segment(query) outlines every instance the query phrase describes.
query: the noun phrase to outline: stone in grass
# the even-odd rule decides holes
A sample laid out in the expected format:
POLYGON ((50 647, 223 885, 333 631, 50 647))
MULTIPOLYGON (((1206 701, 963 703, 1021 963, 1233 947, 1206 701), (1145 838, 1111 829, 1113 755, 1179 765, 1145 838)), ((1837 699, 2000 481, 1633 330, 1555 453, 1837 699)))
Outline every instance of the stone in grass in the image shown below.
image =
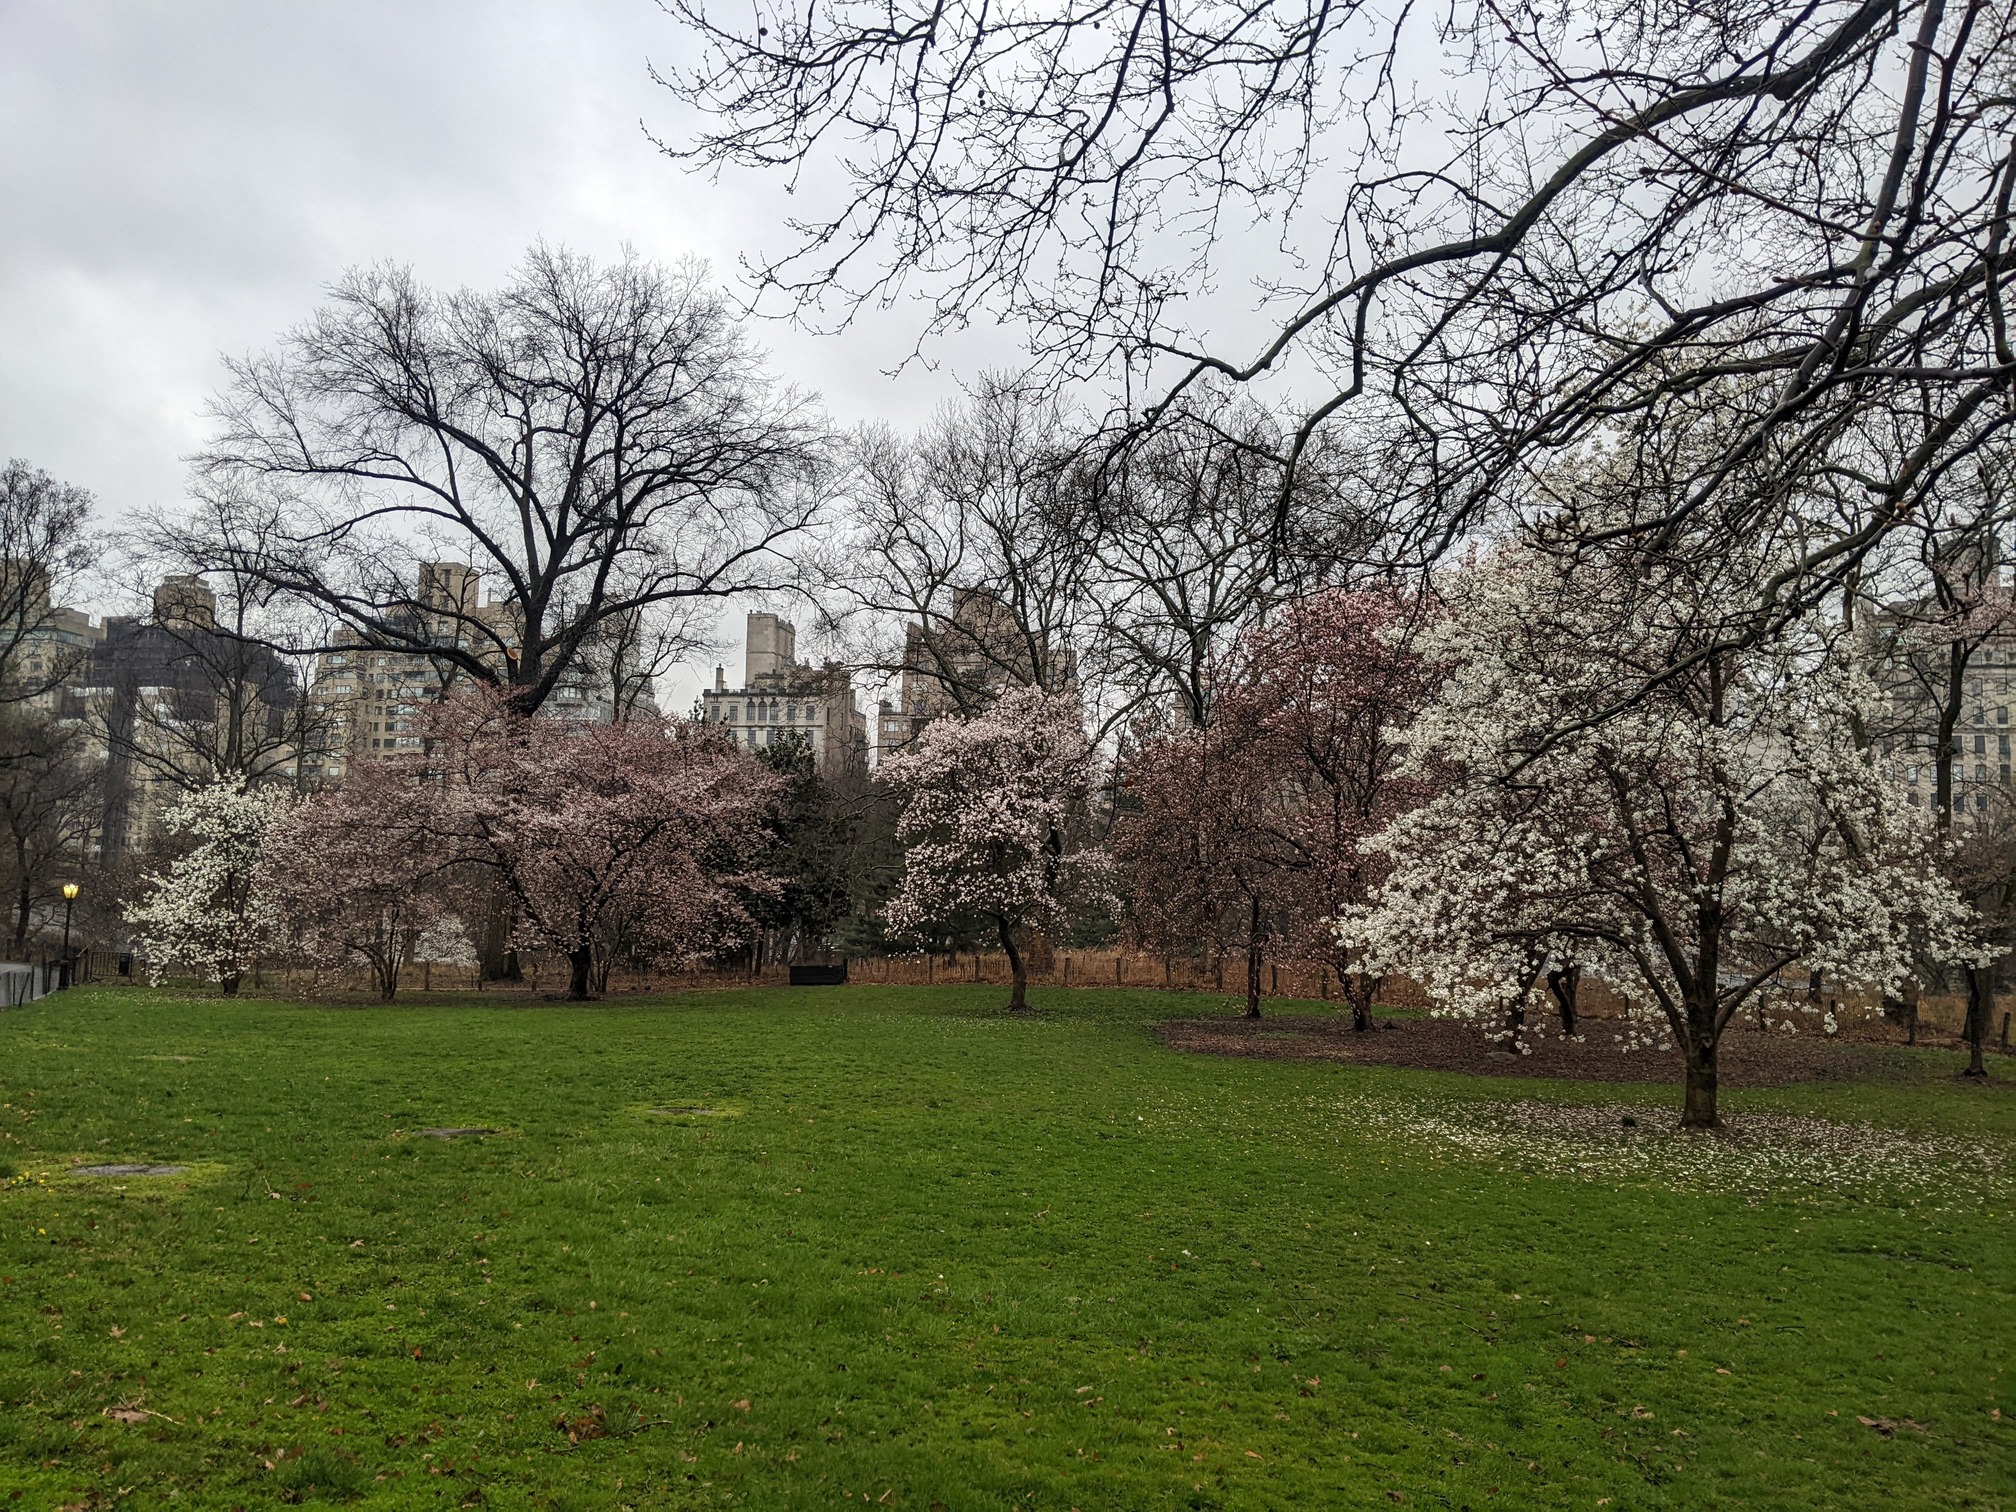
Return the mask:
POLYGON ((73 1175, 96 1177, 162 1177, 186 1174, 189 1168, 183 1165, 161 1164, 104 1164, 73 1168, 73 1175))
POLYGON ((497 1129, 486 1127, 450 1127, 418 1130, 416 1136, 440 1139, 449 1139, 490 1135, 498 1133, 497 1129))

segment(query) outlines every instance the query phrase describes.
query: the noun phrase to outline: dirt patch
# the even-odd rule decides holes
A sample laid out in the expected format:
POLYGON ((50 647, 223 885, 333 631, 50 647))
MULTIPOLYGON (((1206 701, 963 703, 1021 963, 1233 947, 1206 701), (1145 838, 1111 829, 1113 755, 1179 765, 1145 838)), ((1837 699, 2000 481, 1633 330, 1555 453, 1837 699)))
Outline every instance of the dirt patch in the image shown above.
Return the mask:
MULTIPOLYGON (((1358 1034, 1347 1017, 1299 1017, 1291 1019, 1172 1021, 1157 1027, 1169 1046, 1185 1052, 1290 1060, 1334 1060, 1481 1075, 1614 1082, 1676 1083, 1683 1070, 1678 1050, 1623 1050, 1614 1040, 1615 1027, 1605 1020, 1590 1021, 1580 1044, 1546 1032, 1529 1039, 1531 1053, 1520 1055, 1488 1039, 1480 1026, 1462 1021, 1422 1017, 1377 1020, 1380 1027, 1358 1034)), ((1758 1087, 1810 1082, 1859 1081, 1910 1074, 1918 1058, 1902 1047, 1799 1034, 1777 1034, 1733 1027, 1724 1037, 1718 1070, 1724 1087, 1758 1087)))

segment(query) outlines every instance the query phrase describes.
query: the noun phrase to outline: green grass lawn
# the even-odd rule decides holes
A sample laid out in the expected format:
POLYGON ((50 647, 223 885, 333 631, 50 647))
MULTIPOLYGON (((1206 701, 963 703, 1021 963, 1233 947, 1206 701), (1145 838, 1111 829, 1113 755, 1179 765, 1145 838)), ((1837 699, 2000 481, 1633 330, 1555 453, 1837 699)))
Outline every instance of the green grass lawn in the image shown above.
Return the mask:
POLYGON ((0 1018, 0 1382, 0 1507, 262 1507, 300 1501, 394 1507, 1336 1508, 2016 1507, 2015 1097, 1954 1084, 1940 1054, 1873 1082, 1729 1096, 1760 1136, 1705 1145, 1668 1132, 1677 1092, 1178 1056, 1147 1025, 1218 1003, 1145 992, 1036 992, 1038 1015, 1008 1019, 1000 987, 720 993, 591 1005, 314 1006, 84 990, 0 1018), (92 1180, 68 1174, 84 1160, 185 1163, 187 1176, 92 1180), (438 1126, 490 1126, 483 1138, 420 1138, 438 1126))

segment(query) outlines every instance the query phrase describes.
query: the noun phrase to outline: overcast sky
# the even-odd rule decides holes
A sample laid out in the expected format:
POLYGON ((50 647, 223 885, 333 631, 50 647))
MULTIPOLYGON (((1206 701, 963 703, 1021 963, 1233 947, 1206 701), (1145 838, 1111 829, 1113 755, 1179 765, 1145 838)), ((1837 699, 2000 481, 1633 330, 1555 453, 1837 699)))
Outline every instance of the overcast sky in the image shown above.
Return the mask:
MULTIPOLYGON (((644 127, 675 137, 680 123, 674 102, 646 73, 681 58, 683 34, 646 0, 0 0, 0 456, 18 456, 96 492, 107 515, 175 508, 223 353, 255 351, 307 314, 345 266, 388 258, 410 263, 431 284, 493 286, 539 236, 602 257, 629 243, 648 256, 703 255, 729 280, 738 254, 779 244, 786 200, 777 185, 747 181, 719 188, 687 175, 648 142, 644 127)), ((954 387, 953 372, 1010 356, 976 342, 940 352, 950 367, 881 378, 915 334, 900 312, 842 338, 810 336, 768 321, 758 331, 781 377, 822 392, 835 415, 916 424, 954 387)))

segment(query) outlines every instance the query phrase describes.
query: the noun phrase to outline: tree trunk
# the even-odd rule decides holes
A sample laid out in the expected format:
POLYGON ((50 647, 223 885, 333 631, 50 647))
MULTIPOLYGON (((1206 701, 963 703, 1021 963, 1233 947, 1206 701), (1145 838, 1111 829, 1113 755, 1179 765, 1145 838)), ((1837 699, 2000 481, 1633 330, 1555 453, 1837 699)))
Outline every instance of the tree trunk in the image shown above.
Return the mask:
POLYGON ((1262 910, 1257 896, 1250 898, 1249 933, 1247 949, 1246 996, 1245 1016, 1251 1019, 1261 1018, 1260 998, 1263 955, 1262 910))
POLYGON ((1556 1004, 1564 1036, 1572 1037, 1576 1031, 1579 983, 1581 968, 1577 966, 1568 966, 1548 973, 1547 984, 1556 1004))
POLYGON ((1367 1032, 1371 1026, 1371 1016, 1377 993, 1383 984, 1383 977, 1354 971, 1345 980, 1345 988, 1352 1010, 1353 1032, 1367 1032))
POLYGON ((520 981, 523 976, 522 968, 511 942, 512 909, 506 890, 500 885, 493 889, 486 908, 479 954, 479 981, 520 981))
POLYGON ((1023 953, 1017 948, 1012 928, 1005 920, 997 918, 998 934, 1011 971, 1011 997, 1008 1007, 1011 1012, 1027 1012, 1026 992, 1027 988, 1027 966, 1023 953))
POLYGON ((1907 1045, 1916 1046, 1922 989, 1917 979, 1913 977, 1907 980, 1903 992, 1904 1021, 1907 1029, 1907 1045))
POLYGON ((1969 1063, 1963 1075, 1973 1078, 1985 1078, 1987 1074, 1984 1059, 1984 1050, 1994 1007, 1993 967, 1976 967, 1967 968, 1968 1001, 1963 1036, 1969 1051, 1969 1063))
POLYGON ((1691 1023, 1683 1044, 1685 1059, 1685 1092, 1682 1122, 1683 1129, 1713 1130, 1722 1127, 1718 1109, 1717 1043, 1713 1028, 1713 1007, 1705 1014, 1690 1014, 1691 1023))
POLYGON ((593 951, 591 947, 584 945, 568 953, 570 972, 568 999, 578 1001, 592 1000, 593 951))
POLYGON ((1544 968, 1544 963, 1534 965, 1522 983, 1516 996, 1509 1006, 1507 1024, 1507 1037, 1516 1049, 1522 1038, 1525 1025, 1528 999, 1544 968))
POLYGON ((235 997, 238 993, 242 978, 242 972, 234 971, 220 976, 220 987, 221 995, 228 997, 235 997))

